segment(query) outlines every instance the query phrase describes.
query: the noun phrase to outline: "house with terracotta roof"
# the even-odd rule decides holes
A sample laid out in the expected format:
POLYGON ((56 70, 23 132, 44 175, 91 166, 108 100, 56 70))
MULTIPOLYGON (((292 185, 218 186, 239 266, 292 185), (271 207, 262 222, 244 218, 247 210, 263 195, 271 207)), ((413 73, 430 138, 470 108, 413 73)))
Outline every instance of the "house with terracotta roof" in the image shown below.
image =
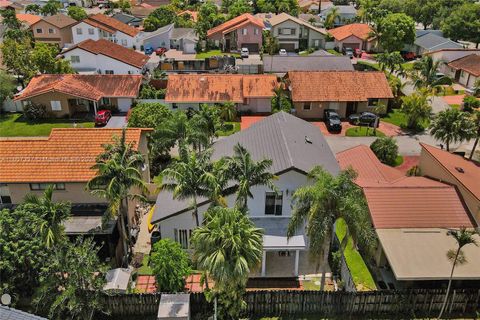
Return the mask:
POLYGON ((371 51, 375 45, 376 41, 371 36, 372 29, 368 24, 358 23, 351 23, 343 26, 328 30, 328 32, 334 39, 335 47, 340 51, 344 49, 342 48, 360 49, 367 51, 371 51))
POLYGON ((460 156, 421 142, 422 151, 421 149, 419 167, 421 175, 456 186, 461 195, 466 205, 477 222, 480 226, 480 165, 473 161, 468 160, 460 156))
POLYGON ((20 14, 16 14, 17 19, 21 21, 23 23, 28 27, 32 27, 30 26, 40 21, 42 18, 41 16, 32 14, 22 14, 18 13, 20 14))
POLYGON ((141 31, 116 19, 102 14, 94 14, 72 26, 73 39, 73 43, 77 44, 88 39, 95 40, 105 39, 113 42, 128 48, 140 48, 138 37, 140 32, 141 31))
POLYGON ((366 111, 371 111, 376 105, 381 104, 388 105, 389 99, 394 98, 384 72, 336 71, 289 71, 286 76, 291 99, 297 116, 310 119, 323 119, 325 109, 335 109, 341 118, 346 118, 351 114, 366 111))
POLYGON ((105 39, 94 40, 88 39, 73 46, 62 52, 63 57, 71 62, 71 66, 78 72, 82 74, 88 73, 93 74, 143 74, 147 69, 148 56, 105 39))
MULTIPOLYGON (((451 184, 423 177, 407 177, 395 168, 382 164, 368 146, 360 145, 337 154, 338 163, 342 169, 353 168, 357 173, 356 184, 362 188, 367 202, 372 224, 378 237, 379 242, 375 258, 376 267, 373 271, 379 287, 385 289, 440 287, 445 287, 450 276, 451 262, 447 257, 447 251, 456 248, 456 241, 447 234, 449 230, 463 227, 473 229, 477 226, 456 187, 451 184)), ((453 276, 454 280, 472 281, 480 281, 480 270, 477 265, 480 261, 480 247, 468 246, 462 250, 469 263, 458 268, 453 276)), ((454 286, 462 287, 466 284, 461 281, 455 281, 454 286)), ((475 239, 480 240, 478 234, 475 239)))
POLYGON ((477 80, 480 79, 480 54, 472 53, 468 55, 449 62, 447 65, 450 70, 449 74, 455 79, 455 81, 468 88, 473 88, 477 80))
POLYGON ((267 113, 271 112, 271 99, 274 95, 274 90, 278 84, 276 76, 267 74, 259 75, 223 74, 172 74, 169 75, 165 98, 165 102, 172 104, 172 108, 182 108, 180 109, 197 108, 201 104, 219 104, 227 102, 235 103, 239 111, 248 111, 256 113, 267 113))
POLYGON ((40 42, 57 44, 61 49, 71 44, 73 40, 72 36, 72 32, 71 28, 77 21, 66 15, 62 14, 57 14, 52 16, 46 16, 42 18, 36 22, 30 25, 30 27, 32 30, 35 41, 40 42))
POLYGON ((262 31, 265 26, 262 20, 248 13, 245 13, 222 24, 207 31, 207 39, 213 42, 224 51, 228 52, 231 51, 239 51, 243 48, 247 48, 252 52, 258 52, 262 46, 262 31))
POLYGON ((189 10, 185 10, 178 13, 177 12, 177 16, 186 16, 188 15, 193 22, 197 22, 198 20, 198 12, 196 11, 189 10))
POLYGON ((14 97, 14 101, 22 101, 24 105, 31 104, 41 105, 45 106, 48 112, 54 117, 72 116, 76 113, 87 113, 96 114, 103 107, 110 107, 117 108, 122 112, 127 112, 130 108, 133 102, 138 96, 142 79, 142 75, 91 75, 69 74, 43 74, 33 77, 26 88, 14 97))

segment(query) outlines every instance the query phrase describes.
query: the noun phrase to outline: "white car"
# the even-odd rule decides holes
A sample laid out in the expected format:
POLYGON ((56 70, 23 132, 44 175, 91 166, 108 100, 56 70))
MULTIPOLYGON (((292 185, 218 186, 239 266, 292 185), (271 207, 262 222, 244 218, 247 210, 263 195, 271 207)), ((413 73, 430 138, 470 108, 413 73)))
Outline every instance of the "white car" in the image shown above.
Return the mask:
POLYGON ((241 58, 248 58, 249 56, 249 49, 247 48, 241 48, 241 58))
POLYGON ((287 54, 287 53, 286 49, 280 49, 279 51, 279 55, 286 56, 287 54))

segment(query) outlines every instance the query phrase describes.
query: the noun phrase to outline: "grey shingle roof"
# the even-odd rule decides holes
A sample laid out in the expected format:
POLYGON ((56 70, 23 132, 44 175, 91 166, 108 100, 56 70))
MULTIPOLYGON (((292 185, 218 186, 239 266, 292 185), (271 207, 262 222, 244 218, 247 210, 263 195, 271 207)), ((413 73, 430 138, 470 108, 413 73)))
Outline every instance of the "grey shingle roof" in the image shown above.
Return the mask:
POLYGON ((345 56, 339 56, 330 55, 326 56, 272 56, 264 56, 263 62, 264 68, 264 72, 281 73, 285 73, 289 71, 353 71, 354 69, 350 59, 345 56))
POLYGON ((132 23, 139 23, 143 20, 140 18, 138 18, 132 15, 127 14, 123 13, 116 13, 111 17, 117 20, 126 24, 132 23))
MULTIPOLYGON (((212 160, 217 160, 224 156, 233 156, 233 148, 238 142, 250 152, 253 160, 272 159, 273 163, 270 171, 277 174, 293 169, 304 173, 308 172, 317 165, 321 165, 326 170, 336 175, 340 169, 335 157, 319 128, 308 122, 284 112, 280 112, 267 117, 246 129, 216 142, 213 147, 214 151, 212 156, 212 160)), ((152 222, 156 222, 186 210, 191 205, 190 201, 182 201, 171 199, 173 194, 163 191, 158 194, 152 222)), ((206 199, 199 199, 199 204, 206 199)))
POLYGON ((435 34, 433 33, 428 33, 419 37, 415 40, 414 44, 429 51, 435 50, 446 49, 453 49, 462 48, 464 47, 460 44, 451 40, 435 34))
POLYGON ((197 37, 194 29, 192 28, 174 28, 171 37, 171 39, 174 40, 185 38, 189 39, 193 41, 197 41, 198 39, 198 37, 197 37))
POLYGON ((4 306, 0 305, 0 319, 3 320, 48 320, 45 318, 41 317, 18 310, 4 306))

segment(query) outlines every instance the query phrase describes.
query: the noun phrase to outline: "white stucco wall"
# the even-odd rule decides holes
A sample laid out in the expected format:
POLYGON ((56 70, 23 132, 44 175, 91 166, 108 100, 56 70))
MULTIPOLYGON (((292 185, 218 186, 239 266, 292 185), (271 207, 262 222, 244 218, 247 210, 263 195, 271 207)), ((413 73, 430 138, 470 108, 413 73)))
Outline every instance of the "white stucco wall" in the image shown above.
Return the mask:
POLYGON ((81 22, 76 25, 72 26, 73 43, 76 44, 85 40, 90 39, 95 40, 99 40, 100 38, 99 29, 92 26, 86 23, 82 22, 81 22), (93 29, 94 34, 89 34, 89 29, 93 29), (82 29, 81 34, 78 34, 77 29, 82 29))

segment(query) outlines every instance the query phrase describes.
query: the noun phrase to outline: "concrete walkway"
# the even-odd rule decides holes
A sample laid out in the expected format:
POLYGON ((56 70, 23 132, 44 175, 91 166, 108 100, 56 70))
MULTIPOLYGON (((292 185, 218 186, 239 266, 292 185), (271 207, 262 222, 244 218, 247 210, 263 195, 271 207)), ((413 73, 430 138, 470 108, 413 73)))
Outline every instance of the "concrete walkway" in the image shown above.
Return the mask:
POLYGON ((134 254, 138 253, 149 254, 151 249, 151 235, 148 230, 148 214, 149 210, 147 210, 147 211, 141 218, 140 228, 136 243, 135 244, 133 248, 133 252, 134 254))

